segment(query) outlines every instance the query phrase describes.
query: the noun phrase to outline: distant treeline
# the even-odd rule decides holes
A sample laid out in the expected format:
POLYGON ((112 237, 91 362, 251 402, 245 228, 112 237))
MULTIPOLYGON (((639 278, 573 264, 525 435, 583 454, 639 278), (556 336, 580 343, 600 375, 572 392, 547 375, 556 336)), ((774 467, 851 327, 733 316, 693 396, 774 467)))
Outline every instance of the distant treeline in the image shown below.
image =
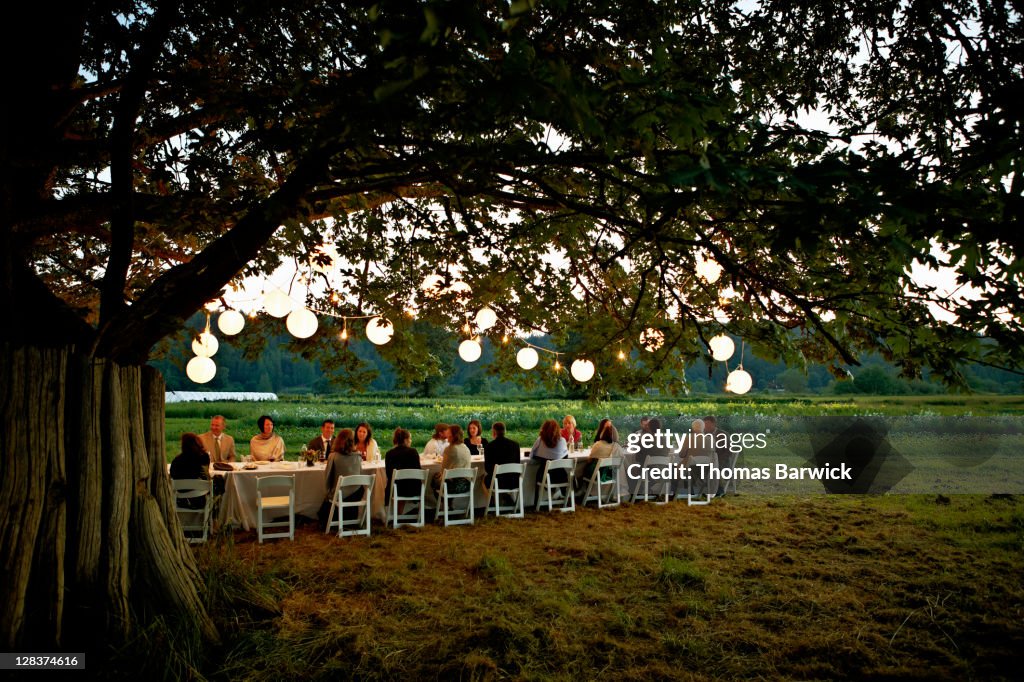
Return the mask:
MULTIPOLYGON (((289 351, 286 346, 291 337, 284 335, 269 338, 265 348, 254 360, 246 360, 239 346, 220 334, 220 346, 215 358, 218 374, 206 385, 193 384, 185 375, 184 366, 192 356, 187 331, 168 345, 163 357, 150 362, 163 373, 169 390, 264 391, 295 394, 340 394, 350 390, 331 381, 318 362, 289 351)), ((917 395, 947 393, 945 385, 927 378, 910 380, 899 378, 897 369, 876 355, 861 355, 861 366, 852 368, 852 379, 838 381, 824 365, 810 364, 807 371, 762 359, 747 353, 742 366, 753 376, 754 392, 777 392, 795 394, 832 394, 917 395)), ((442 373, 417 383, 411 388, 404 388, 391 364, 381 358, 372 343, 357 338, 350 341, 351 350, 365 363, 376 370, 377 376, 362 389, 372 391, 406 391, 414 395, 519 395, 550 394, 550 390, 527 390, 516 383, 488 374, 487 368, 493 358, 493 348, 485 339, 483 356, 476 363, 465 363, 452 352, 442 367, 442 373)), ((963 368, 969 387, 976 392, 1014 394, 1024 392, 1022 377, 999 369, 975 365, 963 368)), ((691 393, 704 394, 722 393, 725 380, 725 367, 717 362, 710 373, 706 364, 698 363, 685 370, 691 393)), ((191 328, 198 329, 204 320, 197 316, 190 323, 191 328)), ((658 386, 650 386, 648 392, 659 393, 658 386)))

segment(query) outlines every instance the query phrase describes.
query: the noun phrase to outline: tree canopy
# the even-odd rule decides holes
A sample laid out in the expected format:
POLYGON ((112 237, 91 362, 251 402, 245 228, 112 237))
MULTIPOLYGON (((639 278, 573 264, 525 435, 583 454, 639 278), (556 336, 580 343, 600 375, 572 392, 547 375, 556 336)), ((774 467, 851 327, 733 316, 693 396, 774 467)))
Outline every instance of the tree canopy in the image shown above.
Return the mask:
MULTIPOLYGON (((13 74, 17 99, 7 111, 1 269, 5 301, 15 316, 4 337, 22 344, 74 343, 121 362, 139 362, 230 282, 295 259, 304 264, 320 242, 335 243, 344 258, 343 272, 313 305, 347 315, 381 313, 397 326, 385 357, 411 380, 429 374, 435 348, 401 312, 415 299, 422 319, 458 330, 467 312, 490 304, 511 331, 544 331, 565 352, 598 360, 599 386, 682 385, 684 365, 709 358, 707 339, 725 330, 767 355, 795 365, 825 361, 843 375, 862 349, 876 349, 914 376, 924 367, 956 384, 967 362, 1019 368, 1022 358, 1021 305, 1022 93, 1020 12, 1013 2, 594 2, 232 2, 160 3, 88 2, 55 17, 41 4, 19 26, 31 47, 13 74), (972 297, 945 297, 910 276, 914 264, 950 266, 972 297), (468 282, 473 294, 424 297, 419 283, 431 273, 468 282), (622 364, 614 356, 637 349, 647 328, 660 329, 667 342, 622 364), (702 258, 722 267, 718 280, 697 275, 702 258), (956 319, 937 320, 928 303, 946 307, 956 319)), ((297 344, 342 371, 359 372, 358 360, 344 347, 311 341, 297 344)), ((514 369, 512 343, 495 363, 502 372, 514 369)))

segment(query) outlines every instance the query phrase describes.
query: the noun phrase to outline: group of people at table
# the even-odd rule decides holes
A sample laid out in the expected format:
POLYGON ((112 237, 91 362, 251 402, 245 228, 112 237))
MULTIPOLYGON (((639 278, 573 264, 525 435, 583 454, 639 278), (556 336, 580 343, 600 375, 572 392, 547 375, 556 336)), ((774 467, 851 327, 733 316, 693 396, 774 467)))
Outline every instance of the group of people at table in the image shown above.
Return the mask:
MULTIPOLYGON (((422 454, 441 459, 440 471, 434 473, 430 483, 436 493, 440 488, 445 470, 471 468, 473 455, 483 455, 485 473, 484 488, 490 487, 493 470, 497 465, 521 462, 521 448, 519 443, 506 437, 506 425, 499 421, 491 425, 491 439, 484 437, 481 421, 474 419, 468 422, 465 433, 459 424, 438 423, 422 454)), ((362 422, 353 429, 344 428, 336 433, 334 420, 327 419, 322 422, 320 433, 306 444, 304 450, 318 453, 319 459, 325 462, 325 510, 334 495, 339 477, 361 474, 363 463, 381 459, 381 453, 369 424, 362 422)), ((226 420, 222 415, 211 417, 209 431, 203 434, 185 433, 181 436, 181 453, 171 462, 170 473, 172 479, 208 479, 210 463, 230 463, 238 459, 234 438, 225 432, 226 420)), ((564 459, 573 449, 582 448, 583 437, 573 416, 565 415, 561 426, 553 419, 545 420, 530 450, 529 458, 543 465, 544 461, 564 459)), ((400 427, 393 431, 392 446, 383 456, 386 473, 386 495, 390 497, 392 476, 396 469, 421 469, 420 453, 411 444, 411 432, 400 427)), ((592 474, 598 460, 623 454, 618 432, 611 419, 600 420, 586 462, 577 476, 577 484, 592 474)), ((250 439, 250 458, 254 461, 282 461, 285 453, 285 442, 275 431, 272 417, 264 415, 257 420, 258 433, 250 439)), ((449 482, 449 493, 467 493, 469 483, 464 478, 449 482)), ((353 487, 352 491, 341 491, 347 502, 364 494, 361 488, 353 487)), ((654 420, 643 419, 641 430, 651 430, 654 420)), ((400 486, 416 487, 417 481, 399 481, 400 486)), ((415 494, 415 490, 398 488, 401 496, 415 494)), ((537 473, 537 483, 542 479, 544 467, 540 466, 537 473)), ((565 483, 565 472, 553 472, 564 476, 552 483, 565 483)), ((516 483, 502 480, 502 488, 516 483)))

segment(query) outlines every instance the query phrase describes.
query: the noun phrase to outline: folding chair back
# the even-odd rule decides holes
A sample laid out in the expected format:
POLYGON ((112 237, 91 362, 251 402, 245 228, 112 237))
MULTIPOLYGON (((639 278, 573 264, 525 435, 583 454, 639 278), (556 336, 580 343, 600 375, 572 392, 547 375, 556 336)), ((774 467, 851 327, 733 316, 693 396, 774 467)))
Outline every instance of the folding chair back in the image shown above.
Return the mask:
POLYGON ((473 468, 445 469, 441 487, 441 498, 439 502, 438 515, 443 517, 445 526, 471 524, 475 523, 475 513, 473 501, 477 470, 473 468), (451 491, 457 488, 457 481, 468 481, 467 491, 456 493, 451 491), (457 509, 454 504, 457 500, 466 500, 466 507, 462 510, 457 509), (451 515, 463 515, 462 519, 452 519, 451 515))
POLYGON ((205 479, 181 479, 172 481, 175 493, 175 510, 180 522, 186 539, 191 543, 205 543, 208 537, 209 522, 212 505, 212 481, 205 479))
POLYGON ((585 479, 587 489, 583 505, 596 500, 598 508, 618 506, 621 502, 621 487, 618 473, 622 463, 622 457, 615 456, 599 459, 589 479, 585 479), (609 480, 602 483, 602 471, 611 470, 613 477, 609 480), (604 491, 607 487, 608 492, 607 501, 605 501, 604 491), (612 503, 612 496, 613 491, 615 497, 612 503))
POLYGON ((575 494, 573 488, 573 482, 576 460, 566 458, 557 460, 546 460, 542 476, 537 485, 537 489, 535 505, 535 510, 539 511, 543 503, 547 503, 547 509, 549 513, 554 507, 555 499, 553 495, 557 492, 564 495, 558 508, 562 512, 575 512, 575 494), (565 471, 565 482, 553 483, 551 474, 557 471, 565 471))
POLYGON ((257 506, 258 536, 260 544, 265 539, 271 538, 286 537, 294 541, 295 501, 295 476, 274 475, 257 478, 257 506), (265 521, 263 512, 287 510, 287 521, 265 521), (287 531, 272 533, 266 533, 264 528, 287 527, 287 531))
POLYGON ((400 469, 393 472, 389 511, 389 515, 393 528, 397 528, 401 525, 408 525, 421 528, 425 523, 426 492, 427 470, 419 469, 400 469), (419 492, 410 496, 400 496, 398 482, 409 481, 419 481, 419 492), (407 504, 401 514, 398 512, 403 503, 407 504))
POLYGON ((371 511, 371 498, 375 480, 375 474, 360 474, 339 477, 332 500, 331 511, 328 517, 327 528, 325 532, 337 524, 339 537, 358 535, 370 536, 372 516, 371 511), (362 499, 350 501, 344 501, 344 488, 362 487, 363 491, 362 499), (355 519, 345 519, 344 511, 349 508, 359 509, 359 513, 355 519), (337 509, 336 519, 334 513, 337 509))
POLYGON ((672 458, 665 456, 649 456, 643 464, 643 479, 638 482, 632 497, 632 502, 658 500, 658 504, 664 504, 670 501, 672 494, 672 484, 674 479, 652 479, 649 472, 654 469, 664 469, 672 464, 672 458))
POLYGON ((524 518, 525 514, 524 499, 524 477, 527 463, 507 463, 495 466, 489 488, 485 505, 485 517, 490 510, 497 516, 505 515, 512 518, 524 518), (500 486, 501 477, 515 474, 518 483, 515 487, 504 488, 500 486), (509 505, 501 505, 501 498, 502 494, 510 496, 515 500, 509 505))
POLYGON ((706 505, 710 503, 714 496, 710 486, 715 482, 711 480, 695 479, 700 469, 698 465, 703 464, 709 464, 713 463, 713 458, 709 456, 697 456, 692 458, 692 462, 690 466, 691 473, 686 482, 686 497, 688 505, 706 505))

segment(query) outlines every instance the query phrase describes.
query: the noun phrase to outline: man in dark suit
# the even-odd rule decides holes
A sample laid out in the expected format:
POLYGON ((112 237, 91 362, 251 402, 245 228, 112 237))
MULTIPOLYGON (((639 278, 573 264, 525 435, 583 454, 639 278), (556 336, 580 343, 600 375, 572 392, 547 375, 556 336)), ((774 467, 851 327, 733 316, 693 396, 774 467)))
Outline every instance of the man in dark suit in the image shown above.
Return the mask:
MULTIPOLYGON (((497 465, 509 463, 517 463, 521 462, 520 446, 518 442, 505 437, 506 427, 503 422, 495 422, 492 426, 492 439, 484 445, 485 487, 490 488, 493 472, 497 465)), ((513 474, 503 474, 499 480, 500 488, 514 488, 518 483, 517 476, 513 474)))
POLYGON ((320 436, 315 437, 307 444, 306 449, 321 452, 319 459, 324 460, 330 454, 335 428, 333 420, 327 419, 322 424, 320 436))

